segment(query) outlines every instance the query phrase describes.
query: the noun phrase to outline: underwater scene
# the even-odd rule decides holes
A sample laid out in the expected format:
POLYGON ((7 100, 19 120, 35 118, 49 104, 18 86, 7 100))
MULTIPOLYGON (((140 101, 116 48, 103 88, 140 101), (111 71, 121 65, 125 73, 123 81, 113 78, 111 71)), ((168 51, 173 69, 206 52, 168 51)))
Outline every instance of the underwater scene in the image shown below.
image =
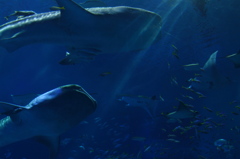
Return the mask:
POLYGON ((0 0, 0 131, 0 159, 239 159, 240 153, 240 5, 240 0, 100 0, 0 0))

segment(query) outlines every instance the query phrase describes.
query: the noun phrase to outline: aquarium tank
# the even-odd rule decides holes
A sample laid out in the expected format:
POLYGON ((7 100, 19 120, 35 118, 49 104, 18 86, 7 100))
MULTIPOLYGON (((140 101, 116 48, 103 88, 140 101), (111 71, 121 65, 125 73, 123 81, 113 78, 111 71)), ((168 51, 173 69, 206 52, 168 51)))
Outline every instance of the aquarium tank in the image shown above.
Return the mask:
POLYGON ((86 0, 0 0, 0 148, 0 159, 238 159, 240 155, 239 149, 240 135, 240 23, 240 0, 86 0))

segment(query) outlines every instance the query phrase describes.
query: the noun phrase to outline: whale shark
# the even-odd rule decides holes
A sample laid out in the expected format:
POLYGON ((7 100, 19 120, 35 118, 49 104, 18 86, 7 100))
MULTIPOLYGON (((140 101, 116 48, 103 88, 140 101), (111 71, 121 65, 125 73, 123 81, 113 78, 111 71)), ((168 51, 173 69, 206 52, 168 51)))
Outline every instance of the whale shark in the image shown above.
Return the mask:
POLYGON ((85 8, 71 0, 56 0, 60 10, 41 13, 38 13, 20 18, 6 23, 0 26, 0 46, 6 49, 7 52, 12 52, 24 46, 35 43, 57 44, 66 46, 67 50, 66 57, 59 63, 65 65, 74 64, 80 61, 92 61, 96 55, 104 53, 120 53, 144 50, 151 46, 155 42, 159 40, 161 36, 160 32, 162 23, 161 18, 158 14, 144 9, 125 6, 107 7, 102 7, 102 3, 97 8, 95 2, 95 7, 85 8))
POLYGON ((45 145, 50 149, 50 159, 56 158, 59 146, 59 136, 63 133, 80 123, 84 119, 95 111, 96 107, 96 102, 81 86, 72 84, 59 87, 45 93, 33 99, 30 103, 25 106, 17 105, 5 102, 0 102, 0 114, 7 116, 0 120, 0 147, 2 147, 25 139, 34 138, 36 141, 45 145))

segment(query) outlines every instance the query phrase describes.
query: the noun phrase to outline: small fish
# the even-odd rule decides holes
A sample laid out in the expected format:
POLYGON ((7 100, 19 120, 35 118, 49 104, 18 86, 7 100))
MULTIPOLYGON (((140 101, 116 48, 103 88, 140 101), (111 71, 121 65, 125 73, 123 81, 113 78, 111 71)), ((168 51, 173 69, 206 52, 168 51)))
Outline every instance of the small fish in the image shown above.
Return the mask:
POLYGON ((175 77, 171 77, 171 84, 174 85, 178 85, 177 78, 175 77))
POLYGON ((235 106, 235 108, 240 109, 240 106, 238 105, 239 106, 235 106))
POLYGON ((176 46, 172 45, 170 45, 174 48, 174 52, 173 50, 172 55, 174 55, 177 59, 181 59, 180 58, 178 54, 178 50, 176 46))
POLYGON ((177 130, 185 129, 183 127, 179 126, 178 126, 176 127, 171 131, 175 132, 177 130))
POLYGON ((199 71, 201 69, 199 63, 195 63, 191 64, 183 65, 184 69, 184 70, 189 71, 199 71))
POLYGON ((222 113, 218 112, 216 112, 216 115, 220 117, 226 117, 226 115, 222 113))
POLYGON ((191 78, 187 81, 190 82, 202 83, 201 82, 201 81, 195 78, 191 78))
POLYGON ((50 10, 54 11, 61 10, 65 10, 65 8, 63 7, 54 6, 50 7, 50 10))
POLYGON ((173 142, 178 143, 181 141, 174 139, 170 139, 172 138, 166 140, 173 142))
POLYGON ((230 59, 229 60, 233 62, 235 68, 240 68, 240 49, 237 53, 226 56, 226 58, 230 59))
POLYGON ((201 93, 200 92, 196 92, 194 91, 195 94, 198 95, 199 98, 205 98, 207 96, 205 96, 201 93))
POLYGON ((211 110, 211 109, 207 107, 202 107, 205 109, 210 112, 213 112, 213 110, 211 110))
POLYGON ((168 137, 176 137, 176 135, 172 134, 168 134, 168 137))
POLYGON ((160 100, 164 102, 165 101, 163 97, 160 95, 159 96, 160 100))
POLYGON ((151 147, 151 146, 152 145, 148 146, 144 149, 144 152, 148 151, 151 147))
POLYGON ((98 75, 104 77, 113 73, 110 72, 104 72, 98 75))
POLYGON ((194 98, 190 96, 186 95, 182 95, 182 97, 187 98, 193 100, 194 100, 194 98))
POLYGON ((5 17, 3 17, 7 20, 10 18, 8 17, 15 16, 17 17, 17 19, 21 18, 35 14, 37 13, 33 11, 29 11, 25 10, 27 11, 16 11, 13 13, 5 17))
POLYGON ((192 87, 188 87, 182 86, 182 88, 191 92, 196 92, 192 89, 190 88, 192 87))
POLYGON ((80 149, 85 150, 85 147, 83 146, 79 146, 80 149))

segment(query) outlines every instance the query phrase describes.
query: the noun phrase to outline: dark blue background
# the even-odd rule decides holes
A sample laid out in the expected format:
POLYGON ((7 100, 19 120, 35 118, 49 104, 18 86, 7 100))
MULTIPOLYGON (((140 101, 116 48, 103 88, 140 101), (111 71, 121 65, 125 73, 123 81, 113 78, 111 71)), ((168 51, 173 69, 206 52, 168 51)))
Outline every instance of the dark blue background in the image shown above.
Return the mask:
MULTIPOLYGON (((79 84, 89 92, 93 94, 98 103, 98 110, 87 119, 87 123, 80 124, 75 128, 62 136, 63 142, 69 139, 69 143, 61 145, 58 159, 120 159, 124 158, 145 159, 158 159, 162 158, 181 159, 199 159, 203 156, 209 159, 222 158, 237 158, 240 138, 237 130, 239 126, 239 116, 232 113, 239 111, 228 102, 235 100, 239 101, 240 96, 239 89, 240 70, 234 68, 231 62, 227 60, 224 56, 235 53, 240 49, 240 14, 239 10, 240 0, 211 0, 206 5, 207 13, 204 17, 194 4, 195 0, 122 0, 117 1, 105 0, 106 5, 115 6, 123 5, 143 8, 156 12, 163 17, 162 39, 148 49, 140 52, 117 54, 106 54, 98 55, 94 61, 71 66, 62 66, 57 63, 65 56, 66 47, 62 46, 35 44, 24 47, 10 54, 1 49, 0 58, 0 101, 12 102, 11 94, 43 93, 58 86, 73 83, 79 84), (181 88, 190 84, 185 81, 194 76, 194 72, 186 72, 181 65, 193 63, 199 63, 202 67, 212 53, 218 50, 217 65, 220 72, 225 76, 229 77, 233 83, 229 87, 225 87, 219 90, 209 90, 201 92, 207 97, 193 100, 183 99, 182 94, 192 94, 181 88), (187 119, 180 123, 167 123, 167 119, 159 114, 174 111, 173 107, 178 105, 176 98, 182 99, 187 103, 193 105, 195 110, 200 112, 202 121, 207 118, 211 118, 216 124, 205 133, 198 132, 193 128, 185 133, 173 132, 174 128, 178 126, 192 126, 191 119, 187 119), (142 109, 138 107, 126 107, 124 102, 117 101, 121 94, 140 95, 149 96, 160 95, 166 100, 160 103, 156 113, 158 117, 154 120, 142 109), (220 138, 224 138, 235 148, 226 153, 217 150, 213 142, 220 138), (169 134, 175 134, 179 143, 172 142, 167 140, 169 134), (172 44, 178 48, 179 59, 172 55, 173 49, 172 44), (171 77, 176 77, 178 85, 171 84, 171 77), (111 75, 103 77, 98 75, 104 72, 111 72, 111 75), (209 113, 203 106, 210 107, 214 111, 209 113), (226 117, 218 117, 217 112, 225 113, 226 117), (131 140, 136 137, 142 137, 141 141, 131 140), (78 147, 83 145, 85 149, 78 147)), ((0 158, 21 159, 43 159, 48 157, 48 149, 32 140, 26 140, 0 149, 0 158)), ((6 23, 4 17, 16 10, 33 10, 38 13, 49 11, 50 7, 57 4, 51 0, 0 0, 0 23, 6 23)), ((199 126, 198 130, 203 129, 199 126)))

